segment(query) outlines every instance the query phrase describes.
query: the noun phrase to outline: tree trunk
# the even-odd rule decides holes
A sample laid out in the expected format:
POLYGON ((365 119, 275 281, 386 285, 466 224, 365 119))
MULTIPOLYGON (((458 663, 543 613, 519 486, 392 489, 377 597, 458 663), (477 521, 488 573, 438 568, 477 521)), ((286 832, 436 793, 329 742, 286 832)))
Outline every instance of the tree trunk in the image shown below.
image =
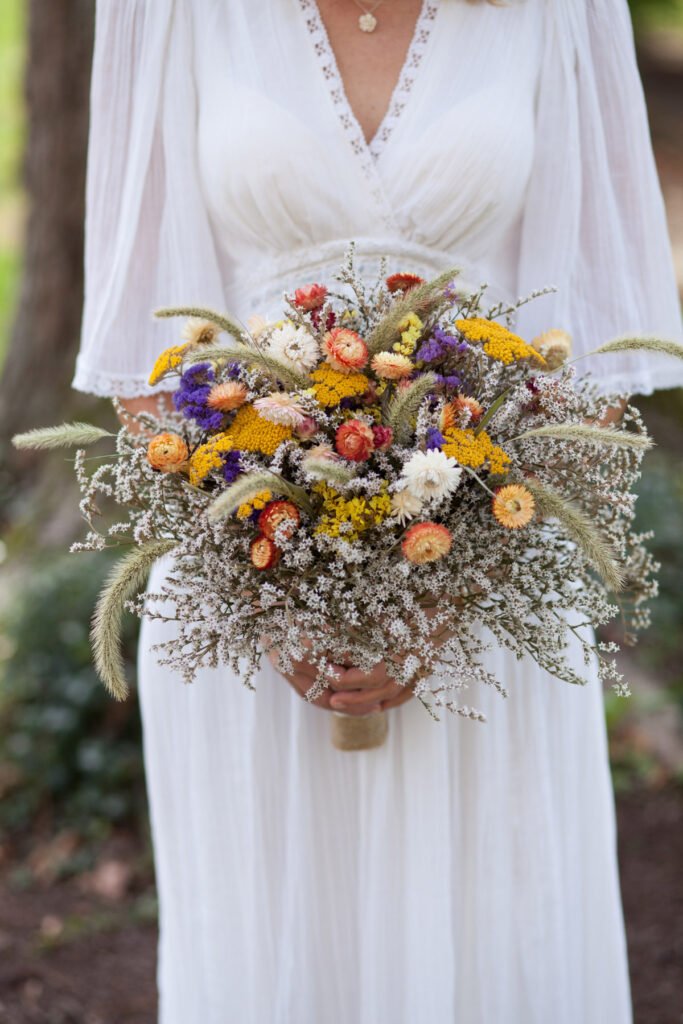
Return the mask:
MULTIPOLYGON (((70 383, 79 336, 83 289, 83 249, 84 193, 88 119, 88 100, 94 24, 94 0, 30 0, 28 17, 29 31, 26 87, 28 110, 28 132, 24 171, 29 203, 29 212, 24 253, 24 268, 17 313, 0 383, 0 438, 6 439, 15 432, 61 420, 70 401, 70 383)), ((26 460, 9 447, 5 469, 16 480, 20 466, 26 469, 26 460)))

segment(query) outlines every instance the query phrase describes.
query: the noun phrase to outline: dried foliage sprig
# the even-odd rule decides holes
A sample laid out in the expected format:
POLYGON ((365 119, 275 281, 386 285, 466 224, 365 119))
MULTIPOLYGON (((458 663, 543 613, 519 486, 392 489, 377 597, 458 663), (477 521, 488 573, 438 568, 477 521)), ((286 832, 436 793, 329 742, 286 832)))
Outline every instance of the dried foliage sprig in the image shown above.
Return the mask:
POLYGON ((516 438, 511 439, 508 444, 534 437, 548 438, 583 443, 590 443, 636 449, 646 451, 652 448, 654 444, 653 440, 646 434, 638 434, 624 430, 619 430, 613 427, 596 427, 580 424, 560 424, 549 426, 543 426, 528 430, 516 438))
POLYGON ((86 447, 106 437, 114 436, 111 432, 84 422, 73 422, 55 426, 35 429, 12 436, 12 444, 19 449, 26 449, 45 450, 72 447, 86 447))
POLYGON ((177 540, 154 540, 132 550, 113 566, 99 597, 92 622, 91 637, 95 666, 101 681, 116 700, 124 700, 128 693, 128 687, 125 677, 125 669, 121 649, 121 626, 126 601, 133 597, 144 587, 149 571, 156 560, 177 546, 177 540))

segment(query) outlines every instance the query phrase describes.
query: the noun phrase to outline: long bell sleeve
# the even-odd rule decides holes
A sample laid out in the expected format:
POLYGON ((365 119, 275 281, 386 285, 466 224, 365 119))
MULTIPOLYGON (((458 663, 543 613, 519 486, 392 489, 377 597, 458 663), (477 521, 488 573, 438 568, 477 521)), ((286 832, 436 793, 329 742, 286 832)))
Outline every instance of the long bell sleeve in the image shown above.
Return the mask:
POLYGON ((147 380, 158 351, 177 341, 179 322, 153 319, 155 308, 186 303, 221 306, 223 291, 221 274, 197 168, 197 116, 193 69, 192 21, 188 3, 181 0, 98 0, 90 104, 91 115, 87 171, 85 242, 85 294, 80 345, 71 387, 97 395, 129 397, 154 393, 169 385, 148 386, 147 380))
MULTIPOLYGON (((530 304, 520 315, 519 327, 530 337, 552 325, 570 330, 577 356, 592 350, 605 341, 628 334, 651 335, 682 341, 683 327, 663 198, 654 158, 642 85, 637 66, 632 27, 626 0, 552 0, 548 5, 544 60, 539 79, 535 154, 522 221, 518 286, 520 295, 552 283, 559 291, 530 304)), ((602 390, 645 395, 657 389, 683 385, 683 362, 636 351, 585 359, 576 364, 581 373, 589 372, 602 390)))

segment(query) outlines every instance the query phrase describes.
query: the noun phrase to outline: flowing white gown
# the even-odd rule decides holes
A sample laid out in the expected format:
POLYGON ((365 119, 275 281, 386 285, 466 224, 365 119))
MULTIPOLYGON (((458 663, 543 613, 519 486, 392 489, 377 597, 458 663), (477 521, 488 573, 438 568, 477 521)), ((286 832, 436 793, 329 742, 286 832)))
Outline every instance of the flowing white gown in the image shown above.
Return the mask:
MULTIPOLYGON (((529 336, 548 325, 570 329, 579 352, 627 330, 681 337, 681 324, 661 193, 655 170, 625 0, 528 0, 505 7, 426 0, 383 124, 368 145, 350 108, 315 0, 100 0, 98 10, 88 182, 85 314, 74 387, 94 394, 131 396, 151 393, 146 380, 156 352, 174 340, 173 325, 150 320, 156 306, 189 303, 226 308, 240 316, 276 313, 283 289, 330 277, 353 238, 361 267, 374 274, 379 254, 387 254, 391 268, 430 274, 456 263, 509 296, 554 283, 560 290, 525 309, 517 327, 529 336)), ((389 740, 380 750, 342 754, 330 746, 328 713, 305 704, 266 662, 252 694, 228 671, 203 671, 189 687, 158 665, 150 648, 170 626, 143 622, 139 660, 145 758, 160 903, 160 1024, 590 1024, 627 1024, 631 1014, 601 688, 591 669, 586 688, 574 689, 500 650, 489 667, 507 682, 509 701, 485 691, 471 698, 489 714, 486 726, 449 718, 436 725, 416 701, 391 711, 389 740)), ((683 382, 681 368, 634 354, 586 364, 606 387, 641 393, 683 382)), ((154 568, 149 588, 157 589, 169 563, 154 568)))

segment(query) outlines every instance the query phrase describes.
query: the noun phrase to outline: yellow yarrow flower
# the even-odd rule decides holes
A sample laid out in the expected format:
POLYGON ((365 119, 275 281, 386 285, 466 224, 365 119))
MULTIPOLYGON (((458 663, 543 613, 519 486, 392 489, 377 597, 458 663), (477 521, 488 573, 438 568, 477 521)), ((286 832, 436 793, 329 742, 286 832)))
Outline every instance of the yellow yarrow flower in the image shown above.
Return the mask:
POLYGON ((546 361, 535 349, 518 336, 499 323, 483 318, 457 319, 454 325, 467 340, 475 342, 483 342, 484 351, 492 358, 506 365, 524 359, 534 359, 544 366, 546 361))
POLYGON ((401 333, 401 339, 392 346, 393 351, 408 357, 414 353, 418 341, 421 336, 424 327, 423 323, 415 313, 409 313, 399 325, 398 329, 401 333))
POLYGON ((189 343, 178 346, 174 346, 165 350, 158 356, 148 380, 149 385, 154 385, 169 371, 177 368, 182 362, 183 355, 189 346, 189 343))
POLYGON ((492 474, 503 474, 507 473, 510 460, 507 454, 499 447, 494 445, 486 431, 480 431, 477 435, 473 429, 464 429, 452 428, 445 431, 443 435, 445 442, 442 447, 442 451, 447 455, 453 457, 460 465, 476 469, 487 463, 492 474))
POLYGON ((336 370, 327 364, 322 364, 310 374, 311 379, 315 381, 314 390, 315 396, 320 405, 324 407, 331 407, 339 404, 343 398, 360 396, 368 390, 370 381, 363 373, 347 373, 336 370))
POLYGON ((253 511, 263 509, 268 502, 272 500, 272 493, 268 490, 264 490, 258 494, 249 502, 241 504, 238 508, 236 514, 237 518, 247 518, 253 511))
POLYGON ((319 524, 315 528, 314 533, 326 534, 331 537, 341 537, 346 541, 358 540, 361 533, 379 524, 391 514, 392 508, 391 498, 387 492, 387 483, 383 482, 380 493, 369 497, 355 495, 350 498, 345 498, 326 483, 320 482, 312 488, 323 496, 322 512, 319 524), (351 529, 346 528, 346 524, 350 525, 351 529))
POLYGON ((222 453, 229 451, 233 448, 233 442, 226 432, 214 435, 208 442, 198 446, 192 454, 189 461, 189 481, 196 486, 200 486, 210 473, 221 468, 223 462, 222 453))
POLYGON ((232 440, 234 448, 262 453, 268 455, 274 454, 279 445, 292 436, 292 428, 287 425, 272 422, 262 417, 252 404, 247 404, 239 408, 232 422, 225 432, 232 440))

